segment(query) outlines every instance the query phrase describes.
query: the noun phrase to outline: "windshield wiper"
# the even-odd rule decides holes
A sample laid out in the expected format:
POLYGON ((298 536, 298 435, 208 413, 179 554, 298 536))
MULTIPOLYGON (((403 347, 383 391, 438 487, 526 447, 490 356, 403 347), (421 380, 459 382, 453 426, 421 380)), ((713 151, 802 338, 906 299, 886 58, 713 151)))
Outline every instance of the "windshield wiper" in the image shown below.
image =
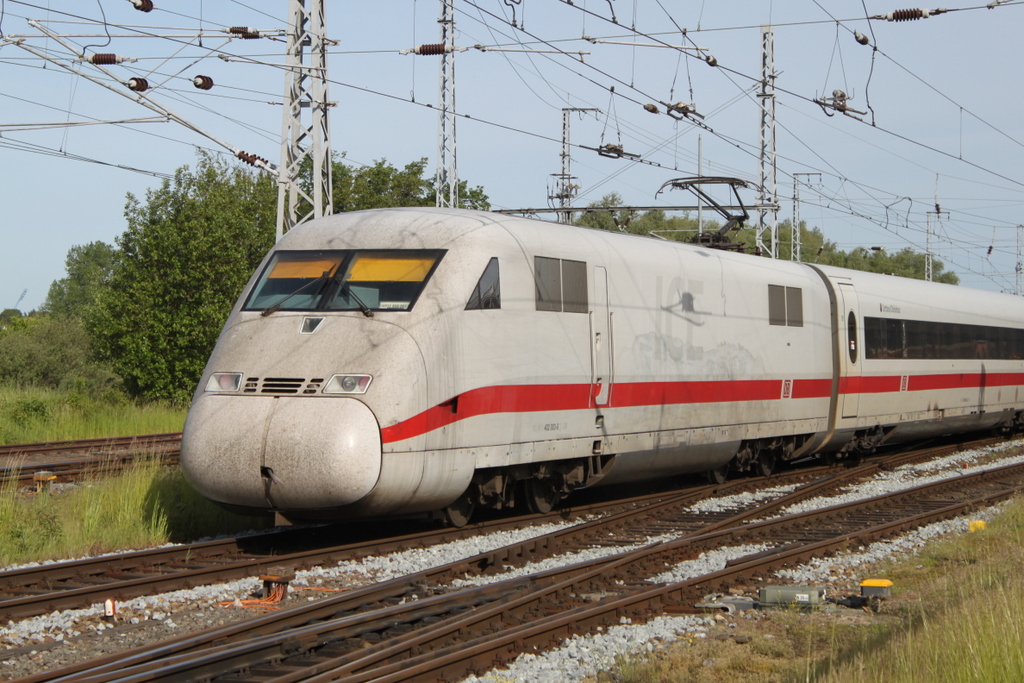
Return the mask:
POLYGON ((372 310, 365 304, 349 285, 347 282, 343 282, 341 288, 341 292, 349 296, 360 306, 361 311, 365 317, 372 318, 373 314, 372 310))
POLYGON ((271 306, 261 311, 261 316, 265 317, 270 315, 277 311, 289 300, 320 281, 321 285, 314 294, 318 295, 322 291, 323 285, 329 280, 331 271, 325 271, 322 275, 289 294, 271 306))

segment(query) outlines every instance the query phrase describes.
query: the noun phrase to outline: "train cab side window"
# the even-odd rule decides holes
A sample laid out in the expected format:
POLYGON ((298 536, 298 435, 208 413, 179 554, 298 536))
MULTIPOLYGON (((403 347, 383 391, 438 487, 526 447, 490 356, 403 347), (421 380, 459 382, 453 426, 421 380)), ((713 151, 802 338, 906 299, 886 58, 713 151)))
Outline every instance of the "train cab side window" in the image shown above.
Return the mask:
POLYGON ((587 276, 587 263, 583 262, 536 256, 535 263, 536 307, 537 311, 575 312, 588 313, 587 276))
POLYGON ((788 287, 776 285, 768 285, 769 321, 770 325, 799 327, 803 327, 802 288, 788 287))
POLYGON ((500 290, 499 265, 497 257, 492 257, 475 287, 471 295, 465 310, 501 309, 500 290))

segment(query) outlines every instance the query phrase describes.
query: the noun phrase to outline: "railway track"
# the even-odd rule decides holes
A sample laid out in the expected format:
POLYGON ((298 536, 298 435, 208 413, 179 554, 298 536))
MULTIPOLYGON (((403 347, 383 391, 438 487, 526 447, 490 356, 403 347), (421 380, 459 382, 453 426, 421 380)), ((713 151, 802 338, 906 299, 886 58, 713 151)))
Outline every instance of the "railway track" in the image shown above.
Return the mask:
MULTIPOLYGON (((344 529, 333 527, 279 530, 272 533, 139 551, 0 572, 0 623, 60 610, 87 607, 110 598, 119 602, 140 596, 258 576, 280 568, 292 570, 334 565, 343 561, 414 548, 424 548, 480 534, 598 515, 602 518, 550 537, 543 548, 532 542, 517 551, 524 557, 542 558, 560 549, 574 550, 590 549, 609 542, 622 546, 640 542, 649 537, 684 530, 710 529, 729 514, 684 512, 687 507, 705 498, 732 495, 764 487, 766 478, 752 478, 688 489, 682 492, 665 492, 556 510, 547 514, 494 520, 459 529, 421 529, 410 535, 397 523, 344 529), (343 545, 329 542, 341 536, 343 545)), ((959 443, 881 458, 852 469, 813 467, 775 475, 770 479, 775 486, 794 485, 828 475, 817 487, 822 491, 876 473, 879 469, 938 456, 964 447, 959 443)), ((764 513, 778 504, 752 503, 748 514, 764 513)), ((996 443, 997 438, 975 443, 996 443)), ((802 495, 810 495, 811 489, 805 488, 802 495)))
POLYGON ((23 680, 190 680, 226 677, 238 681, 330 680, 435 680, 484 671, 532 646, 546 647, 572 633, 617 623, 624 616, 638 619, 665 611, 689 611, 701 591, 765 573, 780 564, 793 563, 853 542, 863 543, 910 526, 953 515, 969 506, 1007 497, 1024 485, 1024 465, 953 480, 852 504, 759 522, 753 520, 881 469, 939 454, 933 451, 885 458, 848 470, 807 469, 803 485, 771 502, 741 505, 728 512, 696 514, 686 508, 707 494, 722 495, 735 483, 649 501, 561 531, 416 574, 362 588, 343 595, 248 622, 162 642, 157 648, 140 649, 23 680), (669 586, 653 586, 648 581, 666 566, 686 560, 705 550, 754 540, 769 547, 762 557, 742 559, 725 572, 669 586), (451 581, 459 577, 493 575, 546 557, 609 545, 617 554, 565 568, 452 592, 451 581))
POLYGON ((9 445, 0 446, 0 483, 15 480, 21 485, 37 484, 36 474, 46 471, 61 481, 70 481, 85 476, 115 471, 128 465, 140 458, 158 457, 169 463, 177 462, 180 452, 181 432, 127 437, 106 438, 9 445))

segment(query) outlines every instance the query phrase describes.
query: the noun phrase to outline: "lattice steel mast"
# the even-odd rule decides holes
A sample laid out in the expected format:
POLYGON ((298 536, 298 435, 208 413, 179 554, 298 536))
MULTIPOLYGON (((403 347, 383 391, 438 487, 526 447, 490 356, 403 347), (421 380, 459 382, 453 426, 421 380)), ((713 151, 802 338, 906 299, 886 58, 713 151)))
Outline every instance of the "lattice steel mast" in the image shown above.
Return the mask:
POLYGON ((441 43, 444 47, 440 65, 439 131, 437 168, 435 181, 436 199, 436 207, 455 207, 459 205, 458 189, 459 185, 456 158, 456 142, 454 24, 453 0, 441 0, 441 15, 439 22, 441 29, 441 43))
POLYGON ((759 253, 766 253, 773 258, 777 258, 777 173, 775 123, 775 102, 774 81, 776 74, 774 69, 773 42, 773 28, 769 26, 761 26, 762 55, 762 72, 761 89, 758 95, 761 106, 760 129, 760 160, 758 190, 759 218, 756 233, 756 247, 759 253), (765 233, 769 233, 770 245, 765 243, 765 233))
POLYGON ((325 0, 290 0, 281 155, 276 235, 278 239, 287 231, 303 222, 333 213, 329 124, 329 106, 327 79, 327 45, 325 15, 325 0), (306 163, 311 165, 312 174, 310 186, 304 188, 300 180, 300 172, 306 163))

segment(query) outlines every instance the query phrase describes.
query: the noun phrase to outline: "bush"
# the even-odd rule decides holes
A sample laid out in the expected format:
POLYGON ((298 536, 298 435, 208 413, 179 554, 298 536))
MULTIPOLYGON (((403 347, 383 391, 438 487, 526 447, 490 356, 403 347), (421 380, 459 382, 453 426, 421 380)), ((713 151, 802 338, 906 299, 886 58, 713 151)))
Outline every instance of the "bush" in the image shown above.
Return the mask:
POLYGON ((22 387, 31 386, 58 389, 73 390, 94 396, 102 396, 118 389, 121 383, 110 367, 93 359, 87 334, 80 319, 73 316, 38 315, 19 319, 0 332, 0 383, 22 387))

